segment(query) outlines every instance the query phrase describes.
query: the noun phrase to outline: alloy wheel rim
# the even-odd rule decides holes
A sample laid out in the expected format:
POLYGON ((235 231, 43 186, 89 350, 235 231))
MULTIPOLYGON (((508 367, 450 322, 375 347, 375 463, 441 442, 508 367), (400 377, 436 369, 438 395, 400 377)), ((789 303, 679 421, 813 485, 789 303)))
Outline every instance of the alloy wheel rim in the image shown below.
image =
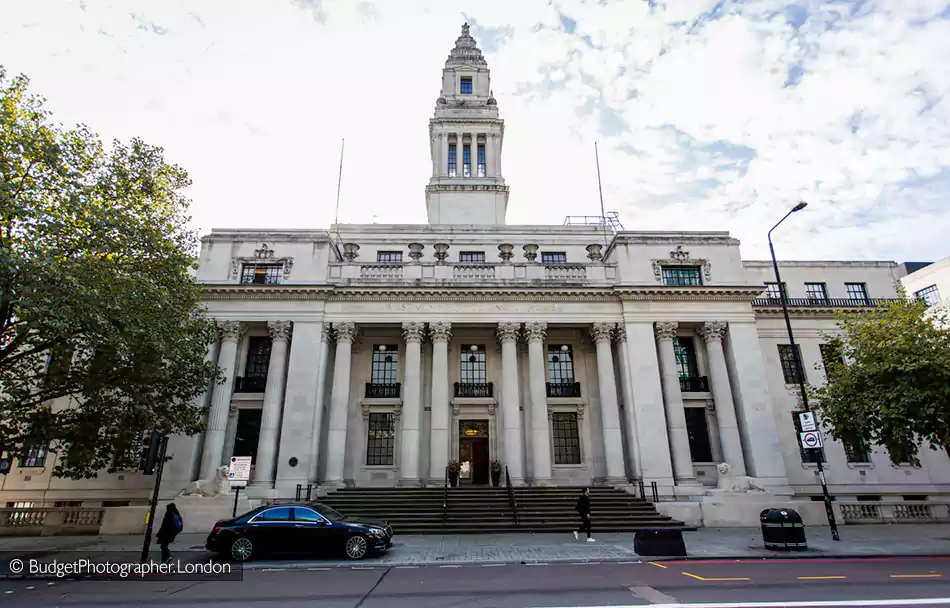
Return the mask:
POLYGON ((252 544, 247 538, 241 538, 236 540, 232 546, 232 556, 241 561, 243 561, 249 558, 252 550, 252 544))
POLYGON ((361 558, 366 553, 367 545, 366 540, 360 536, 354 536, 347 541, 346 550, 348 556, 352 558, 361 558))

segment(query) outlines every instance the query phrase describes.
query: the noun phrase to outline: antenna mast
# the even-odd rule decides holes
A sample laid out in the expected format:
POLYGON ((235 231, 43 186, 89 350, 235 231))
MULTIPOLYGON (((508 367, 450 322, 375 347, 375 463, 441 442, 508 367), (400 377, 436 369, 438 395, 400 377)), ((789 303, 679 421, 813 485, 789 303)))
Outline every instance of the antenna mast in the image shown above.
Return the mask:
POLYGON ((600 168, 599 163, 599 155, 597 142, 595 142, 595 160, 597 171, 598 187, 601 212, 601 220, 604 230, 605 249, 608 245, 607 230, 607 218, 605 212, 602 189, 600 168))
POLYGON ((338 176, 338 186, 336 198, 336 204, 334 226, 338 226, 339 214, 340 195, 341 187, 342 175, 345 141, 345 137, 341 141, 341 149, 340 162, 338 176))

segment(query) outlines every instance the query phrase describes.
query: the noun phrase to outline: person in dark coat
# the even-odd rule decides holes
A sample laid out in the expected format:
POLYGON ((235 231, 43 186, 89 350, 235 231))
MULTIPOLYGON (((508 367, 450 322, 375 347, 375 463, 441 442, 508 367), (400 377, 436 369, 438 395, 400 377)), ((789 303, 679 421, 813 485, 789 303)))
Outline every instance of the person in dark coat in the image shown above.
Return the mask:
POLYGON ((574 531, 575 539, 579 539, 579 532, 586 532, 587 542, 595 542, 591 535, 591 515, 589 489, 584 487, 581 495, 578 499, 575 505, 575 509, 581 518, 581 525, 578 530, 574 531))
POLYGON ((170 561, 170 555, 169 546, 183 529, 183 520, 174 503, 169 503, 166 508, 166 511, 159 529, 157 533, 156 538, 161 548, 161 558, 163 563, 170 561))

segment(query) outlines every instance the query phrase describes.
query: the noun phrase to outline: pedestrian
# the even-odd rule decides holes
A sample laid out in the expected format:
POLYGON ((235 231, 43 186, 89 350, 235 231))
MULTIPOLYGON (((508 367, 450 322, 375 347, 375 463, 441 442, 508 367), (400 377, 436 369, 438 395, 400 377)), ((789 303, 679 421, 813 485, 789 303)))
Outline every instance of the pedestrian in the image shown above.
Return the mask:
POLYGON ((161 555, 162 563, 166 563, 171 560, 169 546, 183 529, 183 520, 181 515, 174 503, 169 503, 166 508, 166 511, 159 529, 157 533, 156 538, 161 548, 161 555))
POLYGON ((581 518, 581 525, 578 530, 573 532, 575 539, 579 539, 579 532, 586 532, 587 542, 595 542, 591 535, 591 515, 589 489, 585 487, 582 492, 575 505, 575 509, 581 518))

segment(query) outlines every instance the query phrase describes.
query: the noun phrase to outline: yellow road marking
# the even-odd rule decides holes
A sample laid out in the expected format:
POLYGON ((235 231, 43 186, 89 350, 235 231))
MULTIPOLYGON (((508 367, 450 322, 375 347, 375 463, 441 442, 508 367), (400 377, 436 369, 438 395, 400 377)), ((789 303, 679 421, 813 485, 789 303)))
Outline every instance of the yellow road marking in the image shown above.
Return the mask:
POLYGON ((664 565, 654 562, 650 561, 652 562, 648 562, 648 564, 652 565, 665 569, 669 568, 668 567, 664 565))
POLYGON ((937 578, 943 576, 940 574, 905 574, 901 575, 889 575, 890 578, 937 578))
POLYGON ((736 577, 703 577, 689 573, 684 571, 682 574, 689 577, 699 580, 704 581, 747 581, 752 580, 748 578, 736 577))
POLYGON ((846 576, 801 576, 797 578, 800 580, 821 580, 842 579, 846 579, 846 576))

